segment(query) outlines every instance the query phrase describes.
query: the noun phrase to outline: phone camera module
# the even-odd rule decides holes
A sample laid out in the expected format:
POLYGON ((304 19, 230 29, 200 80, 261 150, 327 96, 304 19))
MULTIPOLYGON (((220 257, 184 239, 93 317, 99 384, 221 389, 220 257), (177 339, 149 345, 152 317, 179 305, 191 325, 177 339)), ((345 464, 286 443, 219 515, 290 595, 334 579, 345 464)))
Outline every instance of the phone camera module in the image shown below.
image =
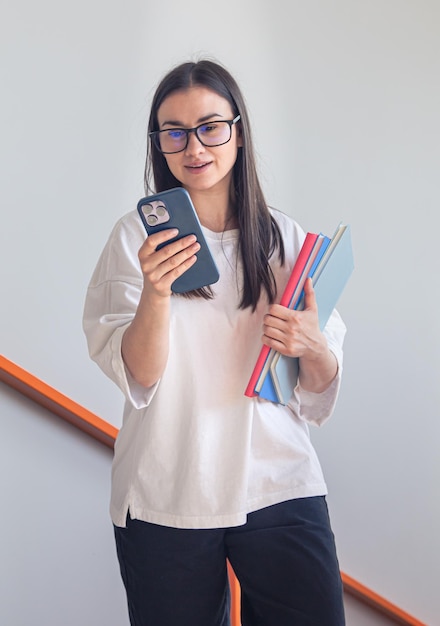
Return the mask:
POLYGON ((144 205, 142 209, 145 217, 146 222, 149 226, 153 227, 168 222, 170 218, 168 211, 163 201, 159 200, 154 200, 149 203, 144 205))

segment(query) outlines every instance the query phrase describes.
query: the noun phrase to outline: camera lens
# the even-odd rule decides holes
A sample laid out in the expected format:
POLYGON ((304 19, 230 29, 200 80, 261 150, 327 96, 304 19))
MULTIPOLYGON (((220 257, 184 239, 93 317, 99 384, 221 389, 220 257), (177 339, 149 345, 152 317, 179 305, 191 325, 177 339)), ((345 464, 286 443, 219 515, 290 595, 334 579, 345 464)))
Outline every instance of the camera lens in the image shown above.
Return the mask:
POLYGON ((153 226, 158 222, 158 218, 156 215, 152 214, 150 215, 148 215, 146 219, 147 223, 151 226, 153 226))

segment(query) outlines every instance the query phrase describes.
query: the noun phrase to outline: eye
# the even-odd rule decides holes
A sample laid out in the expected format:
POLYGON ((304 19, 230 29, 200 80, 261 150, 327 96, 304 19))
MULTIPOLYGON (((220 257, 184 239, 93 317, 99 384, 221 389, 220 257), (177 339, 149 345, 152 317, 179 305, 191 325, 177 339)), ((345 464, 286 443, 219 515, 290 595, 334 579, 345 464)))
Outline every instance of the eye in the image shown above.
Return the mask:
POLYGON ((172 139, 178 140, 185 136, 186 132, 185 130, 181 129, 175 129, 167 131, 167 136, 171 138, 172 139))
POLYGON ((215 133, 218 129, 218 124, 216 123, 209 123, 199 127, 202 134, 208 134, 215 133))

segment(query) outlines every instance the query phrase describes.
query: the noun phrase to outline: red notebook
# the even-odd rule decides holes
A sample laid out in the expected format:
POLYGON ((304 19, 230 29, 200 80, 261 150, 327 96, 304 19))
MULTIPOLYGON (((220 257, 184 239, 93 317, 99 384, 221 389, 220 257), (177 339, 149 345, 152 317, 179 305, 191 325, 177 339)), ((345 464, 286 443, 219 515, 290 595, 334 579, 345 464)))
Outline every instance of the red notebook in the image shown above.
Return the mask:
MULTIPOLYGON (((310 255, 319 235, 314 233, 307 233, 305 240, 293 268, 287 284, 280 301, 280 305, 288 307, 290 306, 294 291, 306 265, 310 255)), ((269 346, 263 345, 259 355, 255 366, 245 391, 245 395, 249 397, 256 396, 255 389, 258 380, 268 357, 270 350, 269 346)))

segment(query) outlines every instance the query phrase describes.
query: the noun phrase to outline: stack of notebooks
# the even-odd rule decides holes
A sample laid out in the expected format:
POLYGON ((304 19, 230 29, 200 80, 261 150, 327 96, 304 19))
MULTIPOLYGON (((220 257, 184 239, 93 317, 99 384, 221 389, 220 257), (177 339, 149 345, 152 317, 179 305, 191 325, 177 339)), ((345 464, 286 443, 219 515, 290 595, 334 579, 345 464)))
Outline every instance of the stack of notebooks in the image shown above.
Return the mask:
MULTIPOLYGON (((332 238, 321 234, 307 233, 307 234, 279 304, 299 311, 304 308, 304 283, 309 276, 312 280, 318 308, 320 330, 323 330, 354 268, 350 226, 339 224, 332 238)), ((298 358, 283 356, 275 350, 263 345, 245 392, 248 397, 257 396, 281 404, 287 404, 297 383, 298 371, 298 358)))

